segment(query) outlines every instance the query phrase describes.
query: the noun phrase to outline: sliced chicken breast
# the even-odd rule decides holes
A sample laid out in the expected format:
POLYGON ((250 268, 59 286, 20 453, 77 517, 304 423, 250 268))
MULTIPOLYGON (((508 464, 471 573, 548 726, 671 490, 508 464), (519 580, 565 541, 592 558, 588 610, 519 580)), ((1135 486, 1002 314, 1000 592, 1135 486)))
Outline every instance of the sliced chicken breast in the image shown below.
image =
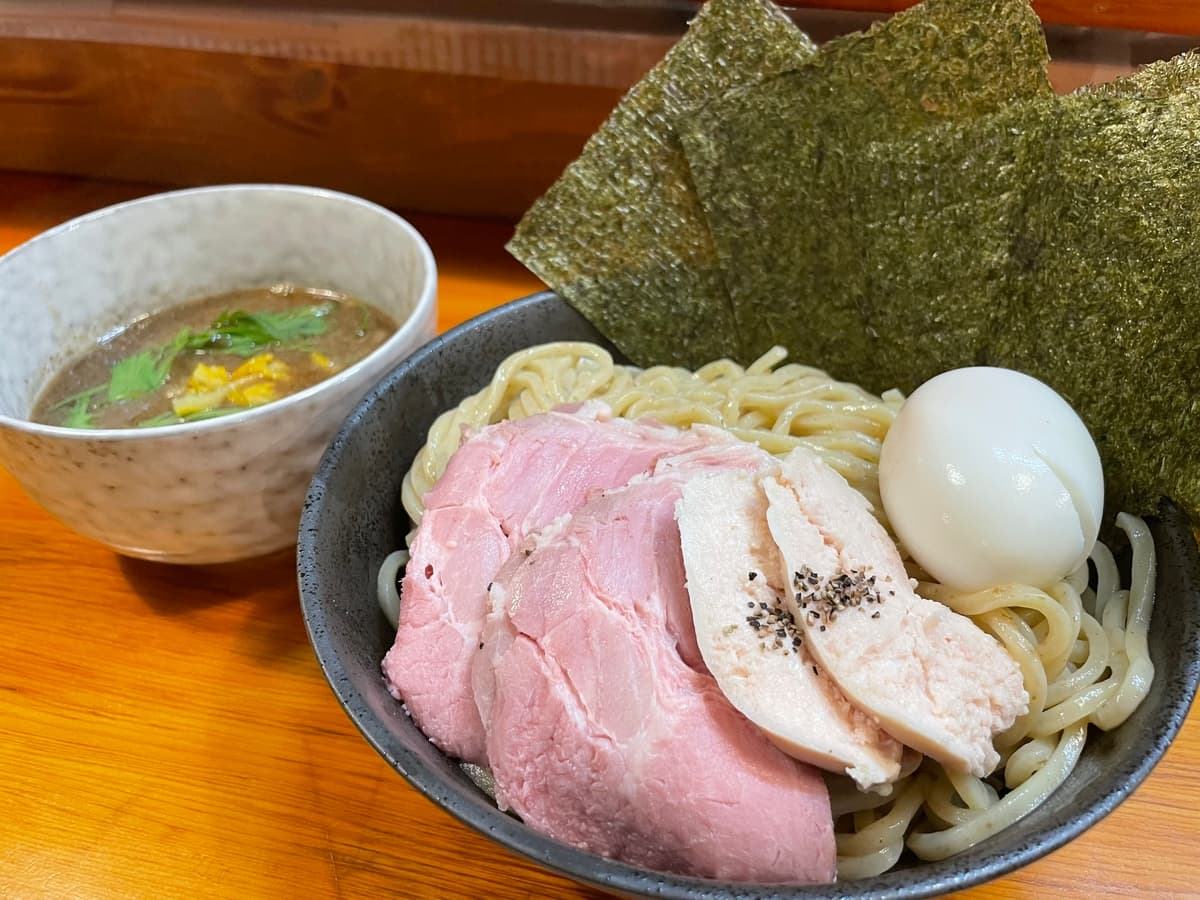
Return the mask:
POLYGON ((684 484, 676 510, 692 615, 698 644, 708 668, 728 700, 788 755, 830 771, 847 774, 863 789, 892 782, 899 776, 902 746, 845 698, 840 689, 819 670, 785 599, 787 588, 781 558, 767 525, 767 500, 754 474, 732 471, 693 479, 684 484))
POLYGON ((1018 666, 996 641, 965 617, 916 594, 893 541, 871 513, 868 501, 812 452, 798 448, 783 461, 779 475, 761 479, 768 501, 767 523, 783 558, 790 610, 803 629, 805 644, 823 669, 852 703, 876 719, 893 737, 949 767, 983 777, 1000 761, 992 739, 1028 709, 1028 698, 1018 666))

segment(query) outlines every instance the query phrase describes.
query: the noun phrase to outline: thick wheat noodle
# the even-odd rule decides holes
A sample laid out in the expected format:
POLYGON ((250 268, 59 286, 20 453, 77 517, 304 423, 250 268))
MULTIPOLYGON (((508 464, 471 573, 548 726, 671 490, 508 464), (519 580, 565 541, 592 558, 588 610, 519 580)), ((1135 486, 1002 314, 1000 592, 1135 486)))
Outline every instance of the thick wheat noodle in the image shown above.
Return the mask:
POLYGON ((726 428, 740 438, 758 443, 769 452, 782 455, 799 445, 810 447, 871 501, 882 519, 877 470, 882 440, 901 402, 898 393, 878 398, 854 385, 838 382, 818 369, 794 364, 780 365, 787 354, 777 346, 746 368, 724 359, 694 371, 660 365, 644 370, 615 364, 608 351, 587 342, 562 342, 537 346, 515 353, 503 362, 488 386, 437 418, 402 487, 402 502, 415 526, 423 513, 422 497, 437 480, 465 431, 506 419, 524 418, 559 405, 604 400, 616 415, 628 418, 649 418, 681 427, 702 423, 726 428))
POLYGON ((836 836, 839 880, 847 880, 870 877, 888 870, 896 864, 904 847, 904 836, 923 805, 924 788, 919 779, 912 777, 902 786, 897 784, 890 816, 880 818, 849 834, 843 833, 836 836))
POLYGON ((985 784, 974 779, 978 783, 971 785, 959 785, 967 795, 974 795, 974 803, 963 805, 967 802, 959 799, 962 795, 952 777, 954 773, 944 772, 927 779, 924 800, 926 808, 947 825, 958 825, 969 821, 978 810, 985 809, 993 803, 997 796, 994 790, 989 792, 985 784))
POLYGON ((944 859, 972 846, 992 834, 1021 819, 1043 802, 1070 774, 1081 755, 1086 739, 1086 723, 1078 723, 1062 733, 1057 747, 1044 767, 1023 783, 1011 790, 987 809, 979 811, 966 822, 945 829, 914 833, 908 837, 906 844, 918 857, 928 860, 944 859))
POLYGON ((1128 718, 1149 692, 1154 676, 1154 667, 1149 655, 1148 633, 1153 604, 1156 566, 1153 544, 1146 522, 1122 512, 1117 518, 1118 525, 1130 535, 1133 552, 1131 571, 1131 586, 1127 595, 1123 655, 1128 663, 1118 691, 1093 717, 1094 723, 1104 729, 1114 728, 1128 718))
MULTIPOLYGON (((1154 547, 1144 521, 1122 513, 1116 523, 1128 535, 1133 553, 1130 589, 1122 589, 1112 553, 1099 542, 1090 556, 1098 572, 1096 591, 1086 588, 1086 567, 1043 592, 1021 584, 959 597, 939 586, 923 585, 921 590, 964 612, 971 610, 977 623, 998 638, 1019 663, 1032 699, 1031 712, 995 741, 1003 757, 1004 795, 997 794, 992 782, 948 772, 929 759, 923 766, 924 801, 905 844, 918 858, 933 860, 952 856, 1026 816, 1069 776, 1084 748, 1089 724, 1107 730, 1122 724, 1147 694, 1153 675, 1146 639, 1154 593, 1154 547), (1056 679, 1047 677, 1045 661, 1055 664, 1062 657, 1064 621, 1078 623, 1068 643, 1084 645, 1079 662, 1065 664, 1056 679), (1035 625, 1026 617, 1035 612, 1044 618, 1035 625)), ((870 871, 881 857, 899 857, 898 847, 839 860, 839 872, 870 871)), ((891 798, 878 798, 877 821, 891 821, 908 811, 897 811, 891 798)), ((844 817, 852 833, 869 826, 864 802, 854 805, 856 815, 844 817)))
POLYGON ((1075 670, 1058 678, 1047 692, 1046 706, 1054 706, 1073 694, 1080 692, 1086 685, 1095 683, 1101 676, 1109 663, 1111 652, 1108 636, 1101 624, 1089 614, 1084 613, 1081 622, 1085 639, 1079 642, 1086 648, 1086 656, 1076 664, 1075 670))
POLYGON ((1005 785, 1012 788, 1026 781, 1045 765, 1052 755, 1057 742, 1048 738, 1038 738, 1025 741, 1010 754, 1004 768, 1005 785))
POLYGON ((1017 719, 1009 730, 998 736, 994 742, 997 750, 1003 752, 1020 744, 1027 736, 1033 720, 1044 708, 1049 688, 1045 671, 1037 655, 1036 642, 1031 629, 1012 609, 998 609, 978 615, 975 620, 983 629, 999 639, 1009 654, 1017 661, 1029 699, 1028 711, 1017 719))
MULTIPOLYGON (((1068 777, 1083 750, 1089 724, 1108 730, 1121 724, 1145 697, 1154 674, 1147 647, 1147 631, 1153 602, 1154 548, 1144 521, 1121 513, 1116 523, 1129 537, 1133 552, 1131 586, 1124 590, 1112 553, 1100 543, 1090 556, 1097 575, 1095 589, 1088 588, 1087 566, 1046 588, 1012 585, 961 595, 939 585, 922 582, 921 593, 967 615, 1002 644, 1020 667, 1031 701, 1029 711, 995 741, 1003 767, 987 781, 948 771, 914 754, 889 797, 856 791, 849 779, 829 775, 832 807, 838 820, 839 876, 844 879, 872 876, 896 864, 906 846, 921 859, 941 859, 961 851, 1028 814, 1068 777)), ((414 524, 421 520, 423 496, 441 474, 466 429, 540 413, 558 405, 603 399, 619 417, 647 418, 682 427, 702 423, 719 426, 780 456, 800 444, 814 450, 870 500, 883 520, 878 487, 878 451, 903 398, 891 392, 880 399, 813 368, 782 363, 786 353, 776 347, 746 369, 722 359, 694 372, 661 366, 643 371, 615 364, 606 350, 589 343, 559 343, 530 348, 506 359, 489 385, 437 419, 403 484, 402 501, 414 524)), ((390 590, 381 577, 381 597, 390 590)))
POLYGON ((409 554, 407 550, 395 550, 384 559, 377 574, 377 597, 382 611, 394 630, 398 624, 400 601, 398 586, 398 576, 408 562, 409 554))
POLYGON ((1039 657, 1050 679, 1054 678, 1065 666, 1079 631, 1079 597, 1064 582, 1057 585, 1049 592, 1025 585, 1008 585, 968 594, 958 594, 941 585, 923 583, 918 590, 922 595, 944 603, 961 614, 971 617, 1002 608, 1031 611, 1041 617, 1045 625, 1044 633, 1038 635, 1035 627, 1039 657))

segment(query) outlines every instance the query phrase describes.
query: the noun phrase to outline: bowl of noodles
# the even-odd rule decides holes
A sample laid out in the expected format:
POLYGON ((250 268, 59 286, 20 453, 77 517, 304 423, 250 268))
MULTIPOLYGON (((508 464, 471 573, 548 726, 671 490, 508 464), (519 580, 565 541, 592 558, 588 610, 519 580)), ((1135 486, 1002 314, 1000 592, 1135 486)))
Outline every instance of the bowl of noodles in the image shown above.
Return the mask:
MULTIPOLYGON (((745 368, 723 360, 693 372, 669 368, 633 369, 587 320, 549 291, 501 306, 437 338, 391 372, 357 407, 327 450, 310 488, 301 526, 298 563, 302 608, 316 656, 338 700, 374 749, 420 792, 469 826, 522 856, 579 881, 619 893, 681 898, 778 895, 781 886, 681 874, 606 857, 548 836, 495 804, 487 772, 438 750, 388 689, 380 665, 393 643, 397 577, 414 522, 466 429, 599 399, 617 416, 686 428, 699 424, 722 429, 777 456, 799 445, 815 449, 857 490, 878 505, 878 448, 904 397, 879 397, 772 353, 745 368), (805 420, 803 397, 821 421, 805 420)), ((936 597, 999 637, 1020 661, 1032 708, 996 741, 1003 762, 993 777, 975 778, 948 771, 929 760, 910 760, 889 799, 864 794, 842 777, 827 778, 836 827, 837 883, 786 885, 789 897, 928 897, 966 888, 1021 867, 1069 842, 1114 809, 1150 773, 1182 725, 1200 681, 1200 568, 1194 534, 1186 515, 1165 498, 1156 515, 1107 527, 1086 565, 1049 590, 1014 594, 999 605, 943 591, 936 597)))

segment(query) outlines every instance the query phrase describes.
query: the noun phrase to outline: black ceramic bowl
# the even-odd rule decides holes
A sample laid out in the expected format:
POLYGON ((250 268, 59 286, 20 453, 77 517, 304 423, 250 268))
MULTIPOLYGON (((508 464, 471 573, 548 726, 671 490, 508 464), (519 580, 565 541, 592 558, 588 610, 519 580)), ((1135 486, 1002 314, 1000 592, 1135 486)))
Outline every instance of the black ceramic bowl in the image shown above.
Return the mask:
POLYGON ((538 863, 577 880, 616 892, 680 898, 761 897, 918 898, 957 890, 1000 876, 1057 849, 1106 815, 1147 776, 1181 726, 1200 680, 1200 564, 1193 536, 1184 515, 1167 503, 1152 524, 1158 551, 1158 598, 1148 640, 1157 672, 1151 693, 1131 719, 1111 734, 1093 733, 1072 776, 1032 815, 972 849, 941 863, 912 864, 869 880, 786 890, 688 878, 644 870, 582 852, 546 837, 496 809, 492 802, 423 736, 384 687, 379 665, 394 636, 375 603, 375 573, 386 554, 401 546, 409 525, 399 500, 401 481, 436 415, 483 387, 504 357, 521 348, 552 340, 589 340, 607 344, 589 324, 554 294, 542 293, 493 310, 430 342, 386 376, 357 407, 324 455, 308 494, 299 537, 299 581, 304 616, 319 662, 339 701, 373 747, 417 789, 469 826, 538 863))

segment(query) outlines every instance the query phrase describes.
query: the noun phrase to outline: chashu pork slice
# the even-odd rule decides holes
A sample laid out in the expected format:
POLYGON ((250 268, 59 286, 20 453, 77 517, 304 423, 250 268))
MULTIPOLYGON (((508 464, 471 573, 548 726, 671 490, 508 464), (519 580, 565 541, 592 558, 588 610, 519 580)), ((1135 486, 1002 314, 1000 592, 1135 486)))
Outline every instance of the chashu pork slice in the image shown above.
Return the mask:
POLYGON ((676 510, 697 643, 707 665, 728 700, 787 754, 821 768, 849 775, 863 789, 892 782, 899 776, 902 746, 845 698, 840 689, 819 670, 784 599, 788 586, 782 579, 783 565, 767 524, 767 501, 755 475, 730 470, 685 482, 676 510))
POLYGON ((820 774, 781 752, 728 702, 696 651, 674 510, 683 481, 713 467, 756 468, 766 456, 750 444, 718 454, 704 451, 663 460, 654 475, 607 492, 535 535, 505 565, 493 584, 483 651, 475 658, 476 696, 485 725, 497 801, 543 833, 593 853, 658 870, 715 878, 761 882, 826 882, 834 879, 836 859, 828 794, 820 774))
POLYGON ((402 702, 425 735, 444 752, 469 762, 486 764, 485 738, 471 686, 471 662, 477 651, 487 607, 487 586, 524 536, 581 506, 596 491, 625 484, 634 475, 650 472, 660 458, 686 449, 734 440, 715 430, 682 431, 671 427, 613 418, 605 404, 589 403, 571 412, 555 411, 485 427, 466 438, 424 500, 425 511, 412 544, 410 559, 403 579, 398 631, 382 666, 389 691, 402 702))
POLYGON ((893 541, 871 513, 869 502, 812 452, 798 448, 783 461, 779 474, 761 479, 768 499, 768 525, 785 563, 784 576, 791 580, 788 596, 794 617, 804 625, 806 646, 851 702, 875 718, 893 737, 953 769, 982 777, 994 769, 999 760, 992 739, 1028 709, 1028 699, 1018 665, 998 643, 964 616, 916 594, 893 541))

